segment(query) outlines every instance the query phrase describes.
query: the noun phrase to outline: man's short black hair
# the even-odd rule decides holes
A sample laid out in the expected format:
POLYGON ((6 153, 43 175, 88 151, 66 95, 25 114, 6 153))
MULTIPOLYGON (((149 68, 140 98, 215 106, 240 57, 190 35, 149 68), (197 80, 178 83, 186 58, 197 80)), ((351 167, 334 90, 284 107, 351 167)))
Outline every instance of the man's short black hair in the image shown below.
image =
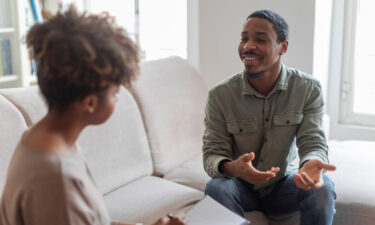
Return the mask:
POLYGON ((285 19, 276 13, 270 10, 259 10, 254 12, 247 17, 247 20, 251 18, 261 18, 266 19, 271 22, 276 33, 278 38, 278 42, 280 43, 286 40, 288 40, 289 32, 289 27, 285 19))

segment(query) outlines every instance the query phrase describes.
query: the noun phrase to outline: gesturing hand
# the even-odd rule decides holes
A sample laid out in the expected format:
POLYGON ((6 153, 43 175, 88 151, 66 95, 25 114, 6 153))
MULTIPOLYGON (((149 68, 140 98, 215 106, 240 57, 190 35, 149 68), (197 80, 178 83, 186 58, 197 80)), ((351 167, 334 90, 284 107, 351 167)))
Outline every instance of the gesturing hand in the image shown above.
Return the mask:
POLYGON ((325 169, 330 171, 334 171, 336 168, 334 165, 326 164, 322 162, 319 160, 308 160, 302 167, 297 174, 294 174, 294 180, 296 184, 296 186, 300 188, 305 190, 309 190, 312 187, 317 188, 315 189, 322 187, 324 184, 323 177, 322 179, 323 169, 325 169))
POLYGON ((244 154, 235 160, 231 162, 226 162, 223 164, 223 168, 224 172, 231 176, 235 176, 239 177, 248 182, 252 184, 260 184, 265 183, 272 178, 276 176, 280 169, 279 167, 273 167, 267 171, 260 171, 253 167, 252 162, 253 161, 255 157, 255 153, 251 153, 249 154, 244 154))

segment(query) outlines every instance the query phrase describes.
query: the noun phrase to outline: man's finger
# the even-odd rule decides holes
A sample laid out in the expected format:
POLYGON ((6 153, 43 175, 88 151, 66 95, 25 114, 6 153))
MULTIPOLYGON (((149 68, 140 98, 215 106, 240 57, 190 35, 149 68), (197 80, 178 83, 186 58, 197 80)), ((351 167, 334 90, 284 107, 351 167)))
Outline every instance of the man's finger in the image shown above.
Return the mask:
POLYGON ((276 175, 280 170, 280 168, 278 167, 272 167, 271 169, 266 171, 266 172, 270 172, 275 174, 276 175))
POLYGON ((336 170, 336 166, 329 164, 322 163, 321 165, 320 165, 322 169, 326 169, 327 170, 332 171, 336 170))
POLYGON ((297 186, 298 187, 303 189, 306 190, 310 189, 310 188, 306 181, 302 178, 301 174, 294 174, 294 179, 297 186))
POLYGON ((255 155, 252 151, 249 155, 249 159, 250 161, 254 160, 255 156, 255 155))
POLYGON ((254 169, 253 176, 268 178, 269 177, 274 177, 276 176, 274 172, 268 171, 261 171, 254 169))
POLYGON ((316 182, 309 177, 306 173, 302 172, 301 174, 300 172, 301 177, 309 187, 313 186, 316 182))
POLYGON ((238 158, 245 162, 248 162, 249 160, 249 154, 244 154, 242 155, 238 158))
POLYGON ((275 173, 275 174, 279 172, 280 170, 280 168, 278 167, 272 167, 272 170, 271 171, 275 173))
POLYGON ((302 182, 299 174, 294 174, 294 180, 296 184, 297 187, 302 188, 304 187, 303 182, 302 182))
POLYGON ((241 157, 241 159, 245 162, 249 162, 253 160, 254 158, 254 156, 251 156, 251 152, 250 154, 243 154, 241 157))

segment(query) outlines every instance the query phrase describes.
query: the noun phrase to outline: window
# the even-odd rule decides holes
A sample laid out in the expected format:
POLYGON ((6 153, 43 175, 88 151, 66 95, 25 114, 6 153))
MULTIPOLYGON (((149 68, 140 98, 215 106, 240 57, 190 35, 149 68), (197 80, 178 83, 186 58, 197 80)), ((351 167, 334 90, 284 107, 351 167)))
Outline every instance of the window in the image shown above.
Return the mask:
POLYGON ((375 1, 371 0, 347 0, 345 3, 345 11, 343 53, 341 95, 341 108, 340 123, 360 125, 367 125, 375 126, 375 72, 373 68, 375 64, 375 31, 373 28, 373 21, 375 21, 375 1))
POLYGON ((141 48, 141 56, 143 60, 152 60, 166 57, 176 55, 186 59, 187 57, 187 0, 124 0, 120 1, 116 0, 85 0, 87 7, 90 12, 97 13, 104 11, 108 12, 115 17, 118 24, 124 27, 133 39, 141 48))

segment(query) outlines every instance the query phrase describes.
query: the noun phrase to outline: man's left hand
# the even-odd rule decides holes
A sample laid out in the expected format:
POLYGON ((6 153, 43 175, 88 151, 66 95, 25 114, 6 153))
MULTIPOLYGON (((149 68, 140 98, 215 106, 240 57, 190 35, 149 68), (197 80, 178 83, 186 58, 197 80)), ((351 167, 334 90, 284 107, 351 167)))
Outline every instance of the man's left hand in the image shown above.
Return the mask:
POLYGON ((297 187, 302 188, 300 189, 308 190, 312 187, 316 188, 316 189, 321 187, 324 185, 323 176, 323 170, 325 169, 326 170, 333 171, 337 168, 333 165, 324 163, 319 160, 313 159, 315 160, 310 160, 305 163, 304 164, 298 173, 294 174, 294 180, 296 184, 297 187))

